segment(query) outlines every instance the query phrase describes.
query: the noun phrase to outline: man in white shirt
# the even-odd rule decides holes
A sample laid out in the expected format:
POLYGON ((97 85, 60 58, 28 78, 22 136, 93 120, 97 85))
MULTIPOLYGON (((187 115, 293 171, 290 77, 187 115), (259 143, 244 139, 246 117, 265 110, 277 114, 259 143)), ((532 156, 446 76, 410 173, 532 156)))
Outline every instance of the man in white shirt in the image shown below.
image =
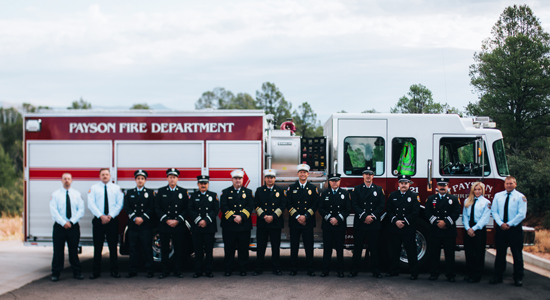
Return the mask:
POLYGON ((109 181, 111 177, 109 168, 100 169, 100 182, 92 186, 88 193, 88 207, 94 216, 92 221, 93 227, 94 258, 93 261, 93 272, 89 279, 95 279, 101 276, 101 264, 103 245, 106 237, 108 243, 110 258, 110 268, 111 276, 115 278, 121 278, 118 271, 117 252, 118 230, 118 216, 123 206, 123 194, 119 186, 109 181))
POLYGON ((80 192, 71 188, 72 176, 69 172, 62 175, 62 180, 63 187, 55 191, 52 195, 50 201, 50 210, 52 218, 55 222, 53 226, 53 247, 52 272, 51 280, 55 282, 59 280, 60 273, 64 267, 64 247, 66 242, 68 247, 70 264, 73 271, 73 277, 82 281, 81 266, 78 256, 78 248, 80 236, 79 220, 83 217, 85 210, 84 204, 80 192))

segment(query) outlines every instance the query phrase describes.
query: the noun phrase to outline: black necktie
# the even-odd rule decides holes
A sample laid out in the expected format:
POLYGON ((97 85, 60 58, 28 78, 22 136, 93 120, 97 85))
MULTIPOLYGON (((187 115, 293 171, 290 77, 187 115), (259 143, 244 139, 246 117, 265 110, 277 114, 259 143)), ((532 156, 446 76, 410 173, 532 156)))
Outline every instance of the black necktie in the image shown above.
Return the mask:
POLYGON ((476 198, 475 197, 474 202, 471 207, 470 221, 469 222, 470 227, 476 226, 475 225, 475 216, 474 218, 475 210, 475 205, 478 199, 476 198))
POLYGON ((109 213, 109 207, 108 198, 107 187, 105 184, 104 189, 104 215, 108 215, 109 213))
POLYGON ((67 190, 66 195, 66 218, 70 220, 72 216, 71 205, 70 200, 69 193, 67 190))
POLYGON ((504 213, 503 222, 506 223, 508 222, 508 211, 509 203, 510 193, 507 193, 507 195, 504 208, 504 213))

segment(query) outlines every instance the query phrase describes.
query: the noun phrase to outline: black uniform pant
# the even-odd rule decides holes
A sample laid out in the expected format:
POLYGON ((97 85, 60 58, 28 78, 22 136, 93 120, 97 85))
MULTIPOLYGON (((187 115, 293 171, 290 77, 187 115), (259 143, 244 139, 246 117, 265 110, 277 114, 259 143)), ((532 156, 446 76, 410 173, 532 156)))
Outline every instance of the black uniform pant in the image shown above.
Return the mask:
POLYGON ((366 259, 369 263, 371 272, 375 273, 379 273, 379 240, 380 230, 372 230, 368 231, 355 229, 354 232, 354 246, 352 263, 351 272, 357 272, 360 270, 362 253, 364 246, 365 237, 368 245, 368 248, 365 255, 366 259), (370 253, 370 259, 369 256, 369 251, 370 253))
POLYGON ((291 257, 290 263, 292 271, 298 271, 298 263, 297 265, 300 237, 302 235, 302 239, 306 256, 306 260, 307 268, 308 272, 314 272, 313 261, 314 248, 313 250, 314 243, 314 239, 313 228, 290 228, 291 257))
POLYGON ((183 232, 159 232, 159 236, 161 244, 161 258, 163 269, 163 273, 170 273, 172 269, 176 273, 181 272, 182 266, 182 257, 183 247, 184 241, 183 232), (170 242, 172 242, 173 250, 173 265, 171 265, 170 252, 170 242))
POLYGON ((200 273, 204 272, 208 273, 212 273, 213 255, 213 249, 215 238, 215 233, 205 232, 193 232, 192 237, 195 255, 195 272, 200 273))
POLYGON ((235 251, 238 250, 238 263, 240 272, 246 272, 246 266, 248 262, 249 258, 249 247, 251 232, 250 230, 242 231, 233 231, 223 230, 222 234, 224 243, 224 256, 225 272, 232 272, 233 270, 235 255, 235 251))
POLYGON ((512 227, 508 230, 504 231, 500 227, 496 227, 495 243, 496 245, 495 271, 495 277, 502 278, 506 268, 506 262, 507 248, 510 247, 512 254, 514 263, 513 264, 513 278, 521 280, 524 274, 523 257, 522 253, 523 245, 523 235, 522 224, 512 227))
POLYGON ((330 272, 330 265, 333 249, 337 250, 336 251, 337 257, 337 272, 343 272, 344 266, 343 252, 345 237, 345 231, 343 230, 335 231, 323 230, 323 272, 330 272))
POLYGON ((139 269, 140 254, 144 256, 145 267, 147 272, 154 272, 153 265, 152 240, 152 229, 147 229, 135 230, 129 229, 129 271, 133 273, 137 273, 139 269))
POLYGON ((391 245, 390 254, 391 262, 390 273, 399 273, 400 267, 400 263, 401 247, 402 243, 406 251, 408 262, 409 268, 411 275, 418 275, 417 248, 415 239, 416 235, 415 233, 411 234, 391 234, 390 241, 391 245))
POLYGON ((271 247, 272 257, 271 259, 273 267, 273 270, 280 270, 281 267, 280 262, 280 254, 281 232, 281 228, 261 228, 257 227, 256 235, 257 237, 257 250, 256 271, 262 272, 264 269, 263 265, 268 241, 268 237, 271 242, 271 247))
POLYGON ((436 237, 432 235, 428 250, 430 261, 430 272, 431 276, 439 276, 440 273, 439 268, 441 252, 441 246, 443 246, 444 253, 445 259, 445 276, 448 278, 455 278, 455 257, 456 237, 436 237))
POLYGON ((92 229, 93 233, 94 253, 93 266, 93 274, 97 275, 101 273, 102 252, 105 239, 107 240, 109 250, 110 262, 110 272, 118 272, 117 250, 118 234, 118 218, 112 218, 110 222, 106 224, 102 224, 101 219, 94 217, 92 221, 93 227, 92 229))
POLYGON ((57 223, 55 223, 53 227, 53 248, 52 271, 52 276, 59 276, 64 267, 64 251, 65 243, 67 243, 69 255, 69 261, 74 275, 81 274, 82 267, 81 266, 78 255, 78 247, 80 236, 80 231, 79 224, 74 224, 71 228, 67 229, 57 223))
POLYGON ((464 241, 466 261, 468 277, 475 279, 479 279, 482 277, 485 261, 485 254, 487 231, 485 227, 483 229, 474 231, 475 237, 470 237, 466 232, 464 236, 464 241))

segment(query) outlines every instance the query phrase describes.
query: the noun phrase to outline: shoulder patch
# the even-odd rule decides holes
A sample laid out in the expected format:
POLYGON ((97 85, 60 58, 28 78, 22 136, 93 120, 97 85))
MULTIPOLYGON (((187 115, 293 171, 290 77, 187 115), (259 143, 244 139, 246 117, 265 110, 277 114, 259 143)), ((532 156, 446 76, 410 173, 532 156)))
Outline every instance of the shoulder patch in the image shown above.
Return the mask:
POLYGON ((527 199, 524 195, 522 198, 523 202, 527 202, 527 199))
POLYGON ((487 206, 490 210, 491 208, 491 204, 492 203, 488 202, 487 206))
POLYGON ((385 192, 383 188, 382 191, 383 195, 385 195, 385 192))
POLYGON ((355 188, 353 188, 352 191, 353 193, 355 190, 355 188))
POLYGON ((91 193, 91 189, 90 190, 89 188, 88 193, 91 193))
POLYGON ((420 198, 417 194, 417 201, 420 202, 421 202, 420 198))
POLYGON ((458 199, 458 204, 461 205, 461 203, 460 198, 456 198, 458 199))

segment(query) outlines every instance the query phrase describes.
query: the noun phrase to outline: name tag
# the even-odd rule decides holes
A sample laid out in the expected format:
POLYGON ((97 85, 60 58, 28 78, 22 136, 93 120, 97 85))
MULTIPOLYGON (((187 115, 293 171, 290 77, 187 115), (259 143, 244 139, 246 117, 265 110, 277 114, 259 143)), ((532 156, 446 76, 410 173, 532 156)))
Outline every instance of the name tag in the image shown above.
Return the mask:
POLYGON ((297 190, 293 190, 293 193, 297 193, 297 190))
POLYGON ((132 195, 129 197, 134 198, 135 198, 135 195, 132 195))
POLYGON ((162 195, 163 197, 167 197, 167 195, 162 195))
POLYGON ((233 197, 228 197, 228 199, 233 199, 233 197))
POLYGON ((200 201, 200 199, 198 198, 194 201, 200 201))

